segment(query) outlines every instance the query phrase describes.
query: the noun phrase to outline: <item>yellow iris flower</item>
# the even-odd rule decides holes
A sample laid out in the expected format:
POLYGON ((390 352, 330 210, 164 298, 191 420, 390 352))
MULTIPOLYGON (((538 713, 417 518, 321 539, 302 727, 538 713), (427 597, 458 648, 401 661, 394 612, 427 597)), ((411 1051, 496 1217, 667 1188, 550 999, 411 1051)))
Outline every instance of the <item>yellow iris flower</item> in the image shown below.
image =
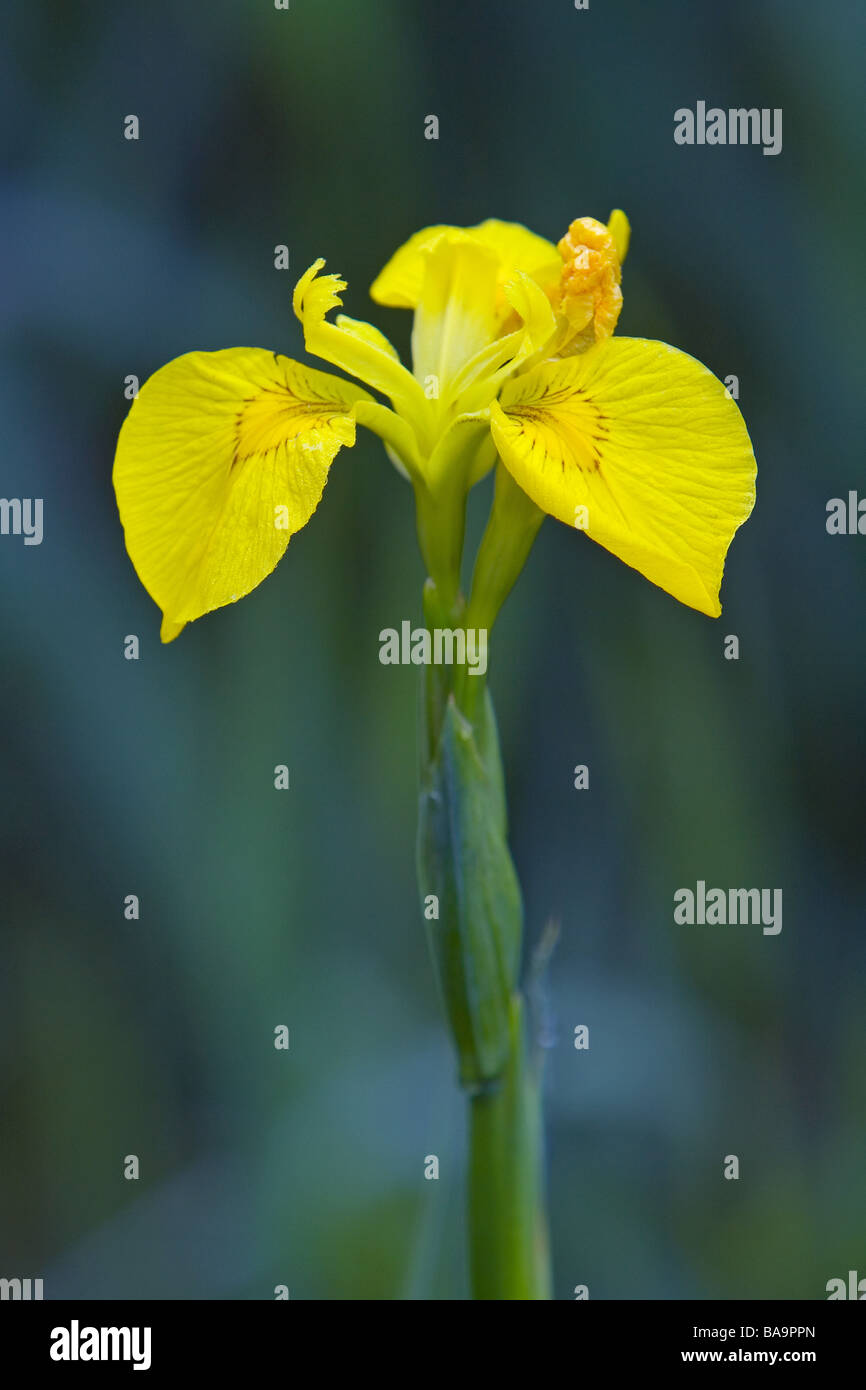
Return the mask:
POLYGON ((162 640, 173 640, 187 623, 248 593, 274 569, 293 534, 306 524, 320 501, 332 462, 341 448, 354 444, 358 424, 379 434, 397 468, 412 480, 418 500, 419 534, 428 569, 447 603, 456 599, 466 492, 499 459, 502 488, 518 486, 526 506, 575 526, 685 604, 717 617, 725 552, 754 503, 755 460, 742 415, 722 384, 695 359, 659 341, 613 337, 622 304, 621 268, 628 246, 629 222, 618 210, 606 225, 587 217, 576 220, 557 246, 519 225, 490 220, 470 229, 436 226, 417 233, 396 252, 370 288, 375 302, 414 310, 411 373, 375 326, 337 314, 346 283, 317 262, 300 278, 292 299, 308 352, 363 383, 365 387, 256 347, 190 353, 169 362, 144 383, 120 431, 113 478, 127 547, 141 581, 163 611, 162 640))

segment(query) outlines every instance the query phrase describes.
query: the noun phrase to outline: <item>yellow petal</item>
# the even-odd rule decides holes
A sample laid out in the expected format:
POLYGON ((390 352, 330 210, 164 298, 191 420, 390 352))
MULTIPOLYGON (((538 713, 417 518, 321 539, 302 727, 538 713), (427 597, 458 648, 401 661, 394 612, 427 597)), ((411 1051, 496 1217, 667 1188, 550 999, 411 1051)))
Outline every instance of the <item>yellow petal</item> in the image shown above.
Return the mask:
POLYGON ((341 293, 347 289, 347 283, 341 276, 331 273, 324 275, 320 273, 327 262, 322 258, 318 258, 299 279, 293 291, 293 310, 306 329, 320 323, 331 309, 342 304, 341 293))
POLYGON ((320 258, 302 276, 295 287, 293 298, 293 310, 303 326, 306 350, 364 382, 369 386, 389 396, 395 406, 414 427, 419 437, 423 437, 430 413, 422 387, 399 361, 399 357, 387 338, 371 325, 340 315, 335 324, 326 320, 327 313, 342 303, 341 295, 347 284, 340 276, 320 273, 325 263, 320 258))
POLYGON ((356 337, 362 342, 367 344, 384 352, 396 361, 399 361, 399 354, 388 338, 377 328, 368 322, 354 319, 344 314, 336 315, 335 324, 338 329, 356 337))
POLYGON ((492 430, 501 458, 515 479, 539 508, 581 530, 679 600, 713 617, 720 613, 719 593, 726 553, 734 533, 751 512, 754 501, 755 462, 744 420, 722 384, 695 359, 665 344, 646 340, 609 338, 576 357, 548 363, 509 381, 491 412, 492 430))
POLYGON ((518 270, 535 277, 546 269, 551 267, 555 279, 560 269, 560 259, 555 245, 520 224, 492 219, 488 219, 471 230, 474 235, 497 254, 500 265, 500 278, 504 282, 518 270))
POLYGON ((518 272, 504 285, 504 293, 507 301, 522 321, 526 330, 525 353, 542 349, 556 334, 557 322, 550 300, 536 282, 526 273, 518 272))
POLYGON ((495 298, 497 278, 497 260, 492 252, 464 233, 449 232, 424 253, 424 280, 413 323, 412 348, 414 374, 418 381, 428 386, 435 379, 436 396, 444 400, 446 385, 472 357, 496 338, 495 298))
POLYGON ((624 262, 628 251, 630 239, 630 223, 625 213, 621 209, 616 209, 611 212, 607 226, 608 231, 613 239, 620 264, 624 262))
POLYGON ((425 228, 415 233, 394 254, 372 284, 369 293, 374 301, 387 306, 413 309, 418 301, 423 283, 426 261, 425 252, 433 247, 444 234, 462 230, 444 225, 438 225, 425 228))
MULTIPOLYGON (((496 256, 498 267, 498 284, 500 288, 519 270, 536 278, 545 274, 554 284, 562 267, 555 245, 518 224, 489 219, 475 227, 459 228, 440 225, 425 228, 413 235, 392 257, 371 286, 370 293, 375 302, 395 307, 415 308, 420 300, 424 279, 426 254, 444 235, 453 234, 471 237, 496 256)), ((507 304, 501 299, 496 307, 507 312, 507 304)))
POLYGON ((551 356, 558 340, 560 320, 556 317, 549 298, 534 279, 523 272, 517 272, 502 288, 504 299, 509 309, 510 316, 504 329, 494 314, 494 330, 499 335, 465 362, 452 380, 444 402, 462 414, 485 410, 498 393, 503 380, 515 371, 533 353, 539 358, 551 356))
POLYGON ((142 583, 163 611, 162 641, 171 641, 185 624, 250 592, 275 568, 293 534, 305 525, 319 503, 332 461, 341 446, 355 443, 355 404, 372 398, 352 384, 264 350, 239 348, 215 352, 193 352, 169 362, 144 383, 120 431, 114 467, 114 484, 128 551, 142 583))
POLYGON ((529 277, 546 292, 553 294, 561 272, 561 260, 556 246, 519 224, 489 219, 471 230, 473 235, 496 255, 499 263, 496 310, 503 331, 507 331, 509 317, 513 305, 506 291, 506 286, 521 274, 529 277))

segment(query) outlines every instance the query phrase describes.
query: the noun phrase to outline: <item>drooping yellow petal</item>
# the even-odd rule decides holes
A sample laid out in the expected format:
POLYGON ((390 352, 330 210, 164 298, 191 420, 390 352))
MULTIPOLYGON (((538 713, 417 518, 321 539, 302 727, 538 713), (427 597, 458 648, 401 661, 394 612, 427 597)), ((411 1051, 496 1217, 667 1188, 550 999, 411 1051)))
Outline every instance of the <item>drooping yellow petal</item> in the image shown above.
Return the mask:
POLYGON ((533 501, 546 512, 581 530, 679 600, 713 617, 720 613, 719 593, 726 553, 734 533, 750 513, 754 502, 755 461, 744 420, 722 384, 699 361, 661 342, 610 338, 580 355, 546 363, 508 382, 491 411, 492 432, 504 464, 533 501))
POLYGON ((120 431, 113 478, 128 551, 142 583, 163 611, 162 641, 171 641, 187 623, 250 592, 275 568, 293 534, 306 524, 319 503, 331 464, 340 447, 355 443, 355 405, 372 399, 357 386, 261 349, 241 348, 212 352, 191 352, 168 363, 144 383, 120 431))
POLYGON ((495 255, 498 267, 497 280, 498 291, 496 309, 500 315, 507 314, 508 306, 501 291, 505 284, 518 270, 537 278, 546 276, 554 284, 562 266, 555 245, 518 224, 489 219, 475 227, 461 228, 439 225, 425 228, 415 234, 394 254, 371 286, 370 293, 375 302, 390 306, 414 309, 419 302, 424 281, 426 253, 445 235, 469 236, 495 255))

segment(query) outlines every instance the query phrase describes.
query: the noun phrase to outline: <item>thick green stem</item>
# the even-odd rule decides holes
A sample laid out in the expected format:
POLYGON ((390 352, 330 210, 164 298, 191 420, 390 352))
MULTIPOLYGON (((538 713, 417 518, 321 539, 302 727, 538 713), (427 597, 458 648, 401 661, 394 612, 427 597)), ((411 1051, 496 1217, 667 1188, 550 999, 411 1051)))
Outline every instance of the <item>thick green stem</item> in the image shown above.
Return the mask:
MULTIPOLYGON (((434 964, 469 1106, 468 1223, 472 1297, 485 1300, 542 1300, 550 1298, 549 1256, 543 1197, 543 1140, 538 1059, 527 1055, 523 1000, 518 990, 522 920, 521 892, 508 847, 504 784, 495 719, 483 676, 469 674, 468 666, 432 665, 425 672, 421 727, 421 786, 418 849, 419 881, 434 964)), ((423 597, 427 629, 478 627, 486 635, 526 559, 543 515, 499 466, 491 516, 478 556, 468 608, 458 589, 463 538, 466 471, 442 466, 430 470, 436 484, 416 483, 419 539, 429 575, 423 597)), ((446 441, 458 454, 464 438, 455 428, 446 441)), ((464 433, 474 448, 476 425, 464 433)))
POLYGON ((548 1241, 543 1193, 543 1141, 539 1074, 527 1054, 521 996, 515 995, 512 1002, 511 1033, 512 1047, 502 1080, 470 1097, 469 1222, 470 1258, 472 1297, 477 1300, 548 1300, 551 1296, 548 1241))
POLYGON ((435 584, 439 603, 445 611, 457 601, 460 585, 460 566, 463 548, 465 524, 465 490, 449 479, 433 492, 422 479, 415 485, 416 509, 419 544, 428 574, 435 584))
MULTIPOLYGON (((504 786, 494 713, 488 696, 479 705, 473 725, 461 714, 447 685, 448 668, 428 668, 424 687, 418 868, 422 902, 436 909, 425 912, 434 964, 469 1106, 468 1226, 473 1299, 540 1300, 551 1297, 543 1198, 543 1141, 538 1057, 527 1056, 523 1000, 518 990, 522 912, 519 886, 507 844, 504 786)), ((427 623, 440 614, 435 586, 429 583, 424 595, 427 623)))

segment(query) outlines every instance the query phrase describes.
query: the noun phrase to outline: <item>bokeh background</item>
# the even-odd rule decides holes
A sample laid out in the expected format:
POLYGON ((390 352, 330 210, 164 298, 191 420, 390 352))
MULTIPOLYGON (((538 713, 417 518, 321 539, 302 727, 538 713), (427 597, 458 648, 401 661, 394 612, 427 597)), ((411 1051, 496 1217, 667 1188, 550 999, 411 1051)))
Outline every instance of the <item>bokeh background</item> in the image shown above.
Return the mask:
MULTIPOLYGON (((674 342, 738 383, 759 463, 758 506, 731 549, 719 622, 685 609, 584 538, 548 520, 496 631, 492 663, 530 947, 551 919, 561 926, 544 1002, 550 1198, 557 1298, 587 1283, 591 1299, 825 1297, 826 1280, 866 1266, 866 944, 863 929, 864 538, 826 535, 826 501, 866 487, 863 463, 864 221, 862 66, 866 13, 857 0, 670 1, 493 1, 293 0, 287 13, 251 0, 40 0, 5 11, 0 66, 0 494, 45 499, 44 544, 0 537, 0 881, 2 885, 0 1276, 44 1277, 46 1298, 270 1298, 281 1283, 298 1299, 463 1298, 463 1115, 428 958, 414 880, 416 672, 378 664, 378 630, 421 614, 411 494, 370 435, 338 459, 318 514, 256 593, 160 646, 157 613, 127 561, 110 482, 114 442, 128 406, 122 384, 187 350, 250 344, 302 355, 289 291, 318 254, 349 279, 346 313, 373 318, 407 351, 409 316, 370 306, 366 289, 396 245, 425 223, 515 219, 556 240, 575 216, 625 207, 634 227, 620 331, 674 342), (700 101, 784 109, 784 152, 675 146, 672 112, 700 101), (672 893, 696 883, 784 889, 784 929, 676 927, 672 893), (274 764, 290 765, 291 791, 273 790, 274 764), (573 790, 574 764, 590 765, 590 791, 573 790), (140 661, 123 660, 125 635, 140 636, 140 661), (291 271, 274 270, 273 247, 290 247, 291 271), (439 1155, 440 1181, 423 1180, 424 1157, 439 1155), (740 661, 723 659, 726 634, 740 636, 740 661), (288 1054, 272 1047, 277 1024, 291 1028, 288 1054), (723 1180, 726 1154, 740 1156, 740 1180, 723 1180), (141 118, 137 144, 121 134, 128 113, 141 118), (140 1180, 123 1179, 125 1155, 140 1157, 140 1180), (138 923, 122 915, 128 893, 142 900, 138 923), (580 1023, 590 1026, 589 1052, 571 1045, 580 1023), (440 117, 438 143, 422 134, 429 113, 440 117)), ((473 498, 470 533, 479 536, 490 483, 473 498)))

